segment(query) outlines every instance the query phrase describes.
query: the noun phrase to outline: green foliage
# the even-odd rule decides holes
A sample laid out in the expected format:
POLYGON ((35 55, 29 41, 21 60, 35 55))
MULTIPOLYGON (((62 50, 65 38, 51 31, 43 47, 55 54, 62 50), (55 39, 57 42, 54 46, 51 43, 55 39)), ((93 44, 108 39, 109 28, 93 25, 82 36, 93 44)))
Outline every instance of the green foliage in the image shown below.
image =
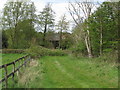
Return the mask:
POLYGON ((100 45, 101 33, 102 35, 102 41, 103 41, 102 45, 102 49, 103 53, 105 52, 109 52, 115 49, 117 45, 115 41, 116 38, 117 40, 117 31, 116 16, 117 14, 115 13, 117 10, 115 6, 115 3, 108 2, 104 2, 97 10, 97 11, 90 16, 88 22, 90 32, 92 47, 94 56, 95 55, 99 55, 100 50, 99 52, 100 45))
POLYGON ((52 9, 50 4, 47 4, 43 10, 44 11, 40 12, 40 14, 38 16, 38 23, 40 27, 40 31, 43 32, 43 38, 42 36, 43 42, 43 46, 45 46, 46 42, 46 34, 48 31, 52 31, 54 26, 54 20, 55 22, 54 17, 54 11, 52 9))
POLYGON ((61 48, 64 49, 68 49, 72 46, 72 42, 71 38, 67 38, 63 40, 62 39, 61 48))
POLYGON ((27 19, 31 19, 35 18, 35 7, 33 2, 29 1, 27 2, 7 2, 4 7, 3 11, 3 15, 2 20, 3 28, 5 29, 8 28, 6 29, 16 27, 16 24, 20 21, 27 19))
MULTIPOLYGON (((79 43, 85 43, 85 39, 81 38, 85 36, 85 33, 80 29, 84 29, 83 31, 89 30, 90 43, 92 48, 92 54, 95 56, 99 56, 107 52, 113 51, 117 49, 117 40, 116 42, 117 37, 118 33, 117 35, 118 30, 117 23, 118 22, 117 19, 117 3, 107 2, 103 2, 92 15, 90 15, 90 17, 86 20, 84 21, 86 22, 81 23, 74 28, 73 37, 76 41, 74 47, 78 48, 77 47, 77 46, 81 47, 81 49, 83 45, 81 45, 79 46, 79 43), (81 25, 84 25, 84 28, 81 28, 81 25), (88 25, 87 27, 85 26, 88 25)), ((85 47, 85 44, 84 45, 85 47)))
MULTIPOLYGON (((36 37, 36 33, 34 27, 31 22, 31 19, 27 19, 29 20, 24 20, 20 22, 17 23, 16 30, 15 28, 4 30, 4 31, 6 34, 6 38, 8 38, 7 42, 8 44, 8 48, 19 49, 25 49, 30 47, 31 43, 33 43, 32 39, 34 38, 38 38, 36 37), (16 34, 12 33, 15 32, 16 32, 16 34)), ((4 39, 3 42, 5 41, 4 39)))
POLYGON ((82 57, 86 55, 87 53, 86 52, 86 48, 84 44, 85 43, 81 43, 77 44, 77 45, 72 47, 69 49, 72 53, 72 55, 78 57, 82 57))
POLYGON ((2 33, 2 48, 7 48, 8 46, 8 38, 4 30, 2 33))
POLYGON ((4 30, 6 34, 6 36, 8 39, 8 48, 13 48, 13 41, 14 35, 13 31, 14 33, 14 28, 9 29, 5 30, 4 30))
POLYGON ((32 40, 34 37, 36 33, 34 27, 31 22, 31 19, 27 19, 29 20, 23 20, 23 21, 18 23, 16 27, 16 31, 15 38, 16 36, 15 40, 15 44, 14 42, 15 45, 13 46, 16 48, 29 48, 31 44, 32 42, 33 44, 32 40))
POLYGON ((63 38, 61 42, 61 48, 64 49, 68 49, 72 47, 74 41, 72 37, 72 34, 64 32, 63 31, 62 36, 63 38))
POLYGON ((36 37, 36 44, 42 46, 43 44, 43 38, 42 40, 43 36, 43 33, 41 32, 35 32, 37 33, 33 36, 36 37))
POLYGON ((44 56, 62 56, 67 55, 64 51, 60 50, 54 50, 56 49, 51 50, 53 49, 48 49, 40 46, 34 45, 33 45, 28 49, 25 51, 32 56, 34 58, 38 58, 44 56))
POLYGON ((41 29, 43 29, 44 32, 45 27, 43 26, 47 25, 48 26, 47 31, 51 28, 49 27, 53 27, 54 23, 54 12, 51 7, 51 4, 47 4, 43 9, 42 13, 41 11, 40 14, 38 16, 39 21, 39 25, 41 26, 41 29))
POLYGON ((20 48, 18 49, 23 48, 28 48, 30 45, 31 41, 30 41, 33 37, 35 31, 34 27, 34 23, 32 22, 36 19, 35 16, 36 18, 35 11, 35 7, 33 2, 29 1, 27 2, 8 2, 6 3, 2 13, 3 13, 2 18, 2 30, 5 30, 8 40, 8 44, 9 46, 7 47, 16 49, 20 48))

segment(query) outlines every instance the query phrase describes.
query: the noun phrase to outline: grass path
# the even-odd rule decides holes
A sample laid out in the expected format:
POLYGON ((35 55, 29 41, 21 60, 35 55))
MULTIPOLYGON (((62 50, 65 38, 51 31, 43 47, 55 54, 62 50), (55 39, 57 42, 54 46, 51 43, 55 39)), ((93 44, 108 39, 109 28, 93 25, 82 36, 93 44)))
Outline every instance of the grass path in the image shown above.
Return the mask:
POLYGON ((26 70, 27 73, 24 73, 27 75, 22 75, 22 77, 19 81, 19 87, 40 88, 113 88, 117 87, 117 81, 118 77, 117 70, 115 67, 111 67, 111 65, 109 64, 93 62, 94 61, 89 60, 86 58, 77 59, 73 57, 67 56, 59 57, 61 56, 47 56, 42 58, 39 60, 34 61, 39 64, 35 65, 37 66, 32 65, 27 69, 26 70), (22 83, 21 81, 22 79, 22 83), (32 80, 29 80, 30 79, 32 80))

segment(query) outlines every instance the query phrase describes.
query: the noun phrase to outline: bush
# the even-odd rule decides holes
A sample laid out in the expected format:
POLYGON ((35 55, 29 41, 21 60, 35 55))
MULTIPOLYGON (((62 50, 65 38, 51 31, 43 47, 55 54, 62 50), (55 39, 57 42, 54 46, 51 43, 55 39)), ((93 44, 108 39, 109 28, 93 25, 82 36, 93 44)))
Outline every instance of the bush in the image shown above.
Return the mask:
POLYGON ((78 57, 83 57, 87 55, 86 49, 85 46, 84 46, 80 44, 78 45, 77 45, 69 49, 71 52, 73 56, 78 57))
POLYGON ((56 49, 58 50, 54 49, 48 49, 40 46, 34 45, 33 45, 28 49, 27 48, 26 53, 30 54, 32 58, 39 58, 43 56, 63 56, 68 54, 63 51, 61 50, 56 49))

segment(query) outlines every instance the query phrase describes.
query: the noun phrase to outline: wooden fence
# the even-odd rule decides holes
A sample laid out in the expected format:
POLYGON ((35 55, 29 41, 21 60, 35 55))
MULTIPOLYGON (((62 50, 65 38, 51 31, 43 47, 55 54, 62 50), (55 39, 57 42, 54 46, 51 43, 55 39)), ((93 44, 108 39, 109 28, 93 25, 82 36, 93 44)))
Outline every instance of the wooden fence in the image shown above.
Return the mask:
POLYGON ((3 77, 1 81, 0 79, 0 84, 5 81, 5 86, 7 89, 8 85, 8 78, 12 76, 13 81, 14 81, 14 77, 16 72, 19 72, 20 68, 24 66, 26 67, 27 63, 28 62, 29 62, 31 58, 29 57, 31 56, 28 55, 24 56, 10 63, 2 65, 1 67, 0 65, 0 69, 4 69, 5 71, 4 79, 3 77), (13 72, 12 70, 10 74, 8 74, 8 70, 7 67, 11 65, 13 65, 13 72), (16 66, 17 61, 19 64, 21 60, 22 63, 17 67, 16 66))

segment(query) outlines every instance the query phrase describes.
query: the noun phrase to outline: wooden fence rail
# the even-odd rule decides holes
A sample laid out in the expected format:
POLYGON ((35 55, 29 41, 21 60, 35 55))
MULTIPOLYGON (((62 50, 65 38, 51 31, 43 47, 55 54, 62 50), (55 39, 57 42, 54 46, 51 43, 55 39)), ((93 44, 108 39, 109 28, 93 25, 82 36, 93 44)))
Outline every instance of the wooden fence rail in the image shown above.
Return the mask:
POLYGON ((0 79, 0 83, 4 82, 5 80, 5 85, 7 89, 8 85, 8 78, 12 76, 13 80, 14 80, 15 73, 18 71, 19 71, 20 68, 24 66, 26 66, 27 62, 30 61, 30 57, 31 56, 28 55, 24 56, 14 61, 7 64, 2 65, 1 64, 0 69, 3 69, 3 67, 5 71, 5 75, 3 79, 1 81, 0 79), (8 72, 7 67, 13 65, 13 70, 9 75, 8 72), (23 61, 23 63, 19 66, 16 68, 16 62, 20 62, 18 61, 23 61), (24 58, 24 62, 23 60, 24 58))

